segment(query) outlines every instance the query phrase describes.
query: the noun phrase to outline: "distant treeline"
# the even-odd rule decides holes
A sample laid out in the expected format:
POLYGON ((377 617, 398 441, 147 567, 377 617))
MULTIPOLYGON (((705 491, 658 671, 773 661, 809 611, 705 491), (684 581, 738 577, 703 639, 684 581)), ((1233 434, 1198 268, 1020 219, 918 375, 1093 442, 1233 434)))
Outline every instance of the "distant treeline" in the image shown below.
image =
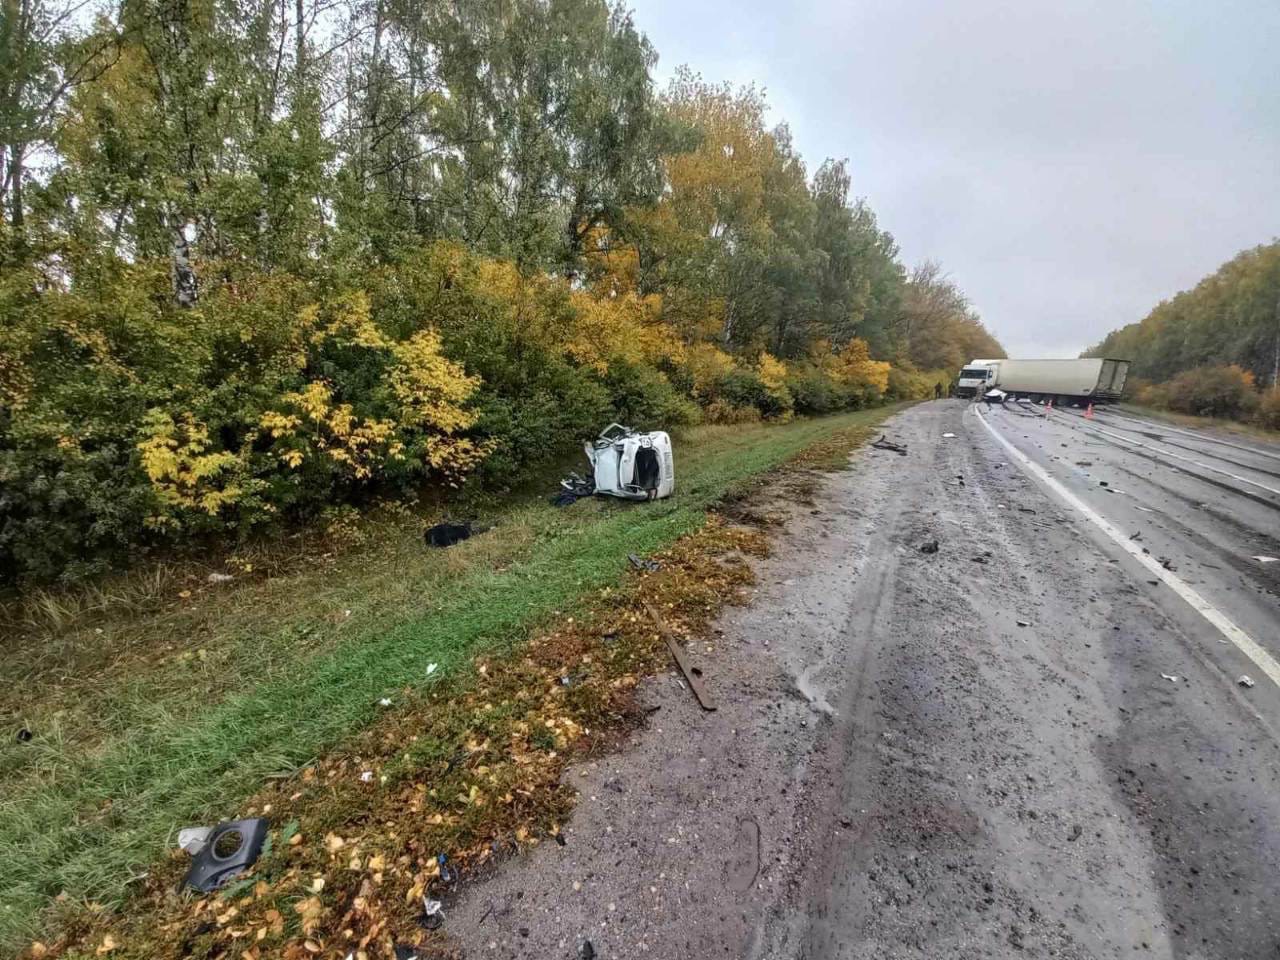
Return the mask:
POLYGON ((656 54, 625 9, 596 0, 325 1, 135 0, 89 7, 79 0, 13 0, 0 6, 0 201, 0 580, 82 576, 154 548, 240 534, 349 504, 475 482, 504 486, 614 419, 663 426, 812 414, 926 394, 971 357, 1003 355, 959 291, 935 264, 906 270, 893 239, 854 193, 845 162, 827 160, 811 175, 756 90, 713 85, 684 70, 664 92, 651 80, 656 54))
POLYGON ((1196 414, 1257 422, 1280 430, 1280 246, 1279 242, 1243 251, 1193 288, 1157 305, 1144 319, 1114 331, 1083 355, 1132 359, 1130 395, 1140 403, 1196 414))

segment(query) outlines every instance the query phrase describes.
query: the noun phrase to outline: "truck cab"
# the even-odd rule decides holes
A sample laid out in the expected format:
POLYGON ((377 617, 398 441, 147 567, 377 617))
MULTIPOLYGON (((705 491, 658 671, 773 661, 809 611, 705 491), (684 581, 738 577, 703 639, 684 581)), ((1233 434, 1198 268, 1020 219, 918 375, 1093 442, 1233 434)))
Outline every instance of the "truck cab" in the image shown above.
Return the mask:
POLYGON ((996 368, 985 361, 975 360, 961 369, 957 381, 956 396, 969 398, 983 395, 994 382, 996 374, 996 368))

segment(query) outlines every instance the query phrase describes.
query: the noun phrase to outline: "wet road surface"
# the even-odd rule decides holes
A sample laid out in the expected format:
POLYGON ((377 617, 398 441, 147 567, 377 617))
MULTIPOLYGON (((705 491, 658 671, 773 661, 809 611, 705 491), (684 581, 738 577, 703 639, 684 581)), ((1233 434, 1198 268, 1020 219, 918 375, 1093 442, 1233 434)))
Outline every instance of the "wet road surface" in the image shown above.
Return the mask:
POLYGON ((914 406, 888 423, 889 438, 908 445, 908 456, 866 448, 803 503, 780 491, 773 508, 788 512, 754 601, 725 615, 708 681, 723 706, 705 715, 669 675, 648 683, 644 696, 660 709, 626 749, 572 771, 581 800, 560 846, 548 844, 503 867, 450 908, 449 927, 471 957, 576 957, 589 939, 595 957, 941 958, 945 957, 1280 958, 1280 745, 1280 691, 1242 648, 1148 568, 1153 561, 1228 618, 1268 656, 1280 658, 1280 565, 1251 558, 1280 555, 1280 512, 1265 487, 1280 487, 1274 449, 1242 440, 1239 449, 1105 412, 1086 422, 1079 412, 1012 407, 983 412, 959 400, 914 406), (1130 552, 1035 475, 1022 456, 1126 538, 1130 552))

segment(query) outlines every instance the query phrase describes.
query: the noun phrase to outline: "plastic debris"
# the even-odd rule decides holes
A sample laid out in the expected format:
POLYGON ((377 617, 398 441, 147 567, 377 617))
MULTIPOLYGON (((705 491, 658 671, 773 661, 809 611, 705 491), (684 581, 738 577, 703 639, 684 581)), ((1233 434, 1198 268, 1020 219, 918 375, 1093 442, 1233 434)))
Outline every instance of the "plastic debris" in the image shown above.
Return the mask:
POLYGON ((438 669, 438 664, 433 662, 427 665, 426 672, 427 676, 431 675, 438 669))
POLYGON ((661 569, 661 565, 657 562, 646 558, 642 558, 635 554, 628 554, 628 559, 630 563, 635 569, 650 572, 656 572, 661 569))
POLYGON ((1255 681, 1247 675, 1242 675, 1237 682, 1241 687, 1251 688, 1255 686, 1255 681))
POLYGON ((372 782, 374 778, 374 774, 372 770, 366 770, 361 773, 360 778, 361 781, 367 783, 372 782))
POLYGON ((1161 676, 1164 679, 1174 683, 1178 682, 1181 678, 1179 676, 1166 674, 1162 673, 1161 676))
POLYGON ((1030 621, 1020 619, 1016 621, 1016 622, 1019 627, 1027 627, 1031 625, 1030 621))
POLYGON ((440 548, 448 547, 471 537, 473 533, 471 522, 455 523, 448 520, 428 528, 424 533, 424 540, 428 546, 440 548))
POLYGON ((1274 562, 1280 562, 1280 558, 1261 555, 1255 555, 1250 558, 1253 559, 1263 564, 1274 562))
POLYGON ((942 433, 942 437, 948 439, 956 437, 956 434, 951 432, 942 433))
POLYGON ((418 920, 419 925, 428 930, 436 930, 444 923, 443 904, 438 900, 432 899, 424 895, 423 900, 424 912, 418 920))
POLYGON ((378 705, 385 708, 392 706, 392 699, 383 697, 378 701, 378 705))
POLYGON ((437 855, 437 861, 439 869, 439 878, 442 883, 447 884, 453 883, 457 878, 456 872, 447 866, 447 857, 443 852, 437 855))
POLYGON ((195 826, 180 829, 177 840, 178 846, 189 854, 194 856, 200 852, 206 845, 213 828, 206 826, 195 826))
POLYGON ((213 572, 208 575, 207 582, 211 584, 217 584, 229 582, 235 579, 233 575, 217 572, 213 572))
POLYGON ((268 831, 268 823, 265 817, 222 822, 211 831, 204 846, 194 855, 192 864, 185 878, 186 884, 201 892, 211 892, 252 866, 259 856, 268 831))
POLYGON ((401 944, 397 944, 393 947, 396 960, 419 960, 419 954, 416 947, 401 944))

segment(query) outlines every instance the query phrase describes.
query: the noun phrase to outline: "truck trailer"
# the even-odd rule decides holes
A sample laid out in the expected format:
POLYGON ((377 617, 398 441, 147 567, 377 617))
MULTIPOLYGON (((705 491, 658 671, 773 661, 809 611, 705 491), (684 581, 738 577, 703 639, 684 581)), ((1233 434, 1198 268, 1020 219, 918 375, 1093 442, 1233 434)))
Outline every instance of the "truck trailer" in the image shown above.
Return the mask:
POLYGON ((992 389, 998 389, 1013 398, 1024 398, 1039 402, 1051 399, 1056 403, 1105 403, 1118 401, 1122 396, 1130 361, 1111 358, 1083 358, 1058 360, 975 360, 961 369, 956 393, 961 396, 981 396, 992 389))

